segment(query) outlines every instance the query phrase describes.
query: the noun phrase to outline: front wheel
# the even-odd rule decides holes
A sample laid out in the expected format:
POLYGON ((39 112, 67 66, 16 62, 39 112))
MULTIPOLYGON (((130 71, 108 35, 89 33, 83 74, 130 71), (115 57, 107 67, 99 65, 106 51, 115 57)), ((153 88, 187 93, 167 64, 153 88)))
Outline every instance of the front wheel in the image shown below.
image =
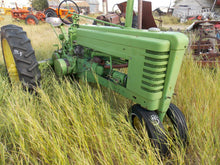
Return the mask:
POLYGON ((167 142, 167 138, 165 132, 164 134, 164 129, 162 124, 156 112, 154 111, 149 111, 141 107, 141 106, 137 104, 132 106, 131 117, 132 126, 139 132, 137 133, 143 134, 143 128, 142 130, 143 126, 146 130, 151 142, 151 144, 159 149, 160 154, 165 155, 169 154, 168 153, 167 142))
POLYGON ((188 142, 188 130, 186 122, 185 117, 178 107, 175 105, 171 103, 168 109, 167 114, 168 117, 172 124, 173 125, 176 136, 182 143, 185 146, 188 142))
POLYGON ((40 79, 41 75, 40 71, 38 67, 38 63, 35 56, 35 53, 31 45, 30 41, 27 37, 26 32, 24 32, 22 28, 14 25, 8 25, 1 27, 1 40, 3 55, 4 60, 9 79, 12 82, 22 82, 22 85, 32 91, 35 87, 40 85, 40 79))

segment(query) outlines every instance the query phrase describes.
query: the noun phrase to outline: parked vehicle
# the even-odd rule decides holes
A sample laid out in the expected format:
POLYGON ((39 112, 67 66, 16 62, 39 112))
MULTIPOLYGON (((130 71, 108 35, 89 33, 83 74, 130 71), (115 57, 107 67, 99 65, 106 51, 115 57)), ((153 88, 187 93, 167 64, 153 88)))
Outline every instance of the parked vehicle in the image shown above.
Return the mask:
POLYGON ((35 25, 39 23, 39 20, 44 21, 45 21, 45 17, 46 18, 44 13, 40 11, 39 11, 35 13, 30 9, 32 8, 26 9, 22 9, 18 8, 17 4, 16 3, 16 8, 11 10, 11 12, 12 18, 16 19, 25 20, 25 23, 28 24, 35 25))

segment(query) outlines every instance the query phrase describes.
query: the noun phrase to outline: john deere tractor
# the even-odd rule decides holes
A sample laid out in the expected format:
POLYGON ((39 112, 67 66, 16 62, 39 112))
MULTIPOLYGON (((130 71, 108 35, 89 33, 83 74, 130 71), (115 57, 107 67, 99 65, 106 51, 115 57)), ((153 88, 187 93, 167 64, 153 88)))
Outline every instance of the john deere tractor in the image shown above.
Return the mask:
MULTIPOLYGON (((188 44, 188 39, 184 34, 177 32, 163 32, 156 28, 151 28, 147 30, 137 29, 132 28, 133 8, 134 0, 128 0, 127 2, 125 26, 117 25, 107 22, 101 20, 102 24, 110 26, 92 25, 80 25, 79 21, 81 17, 87 18, 99 22, 101 21, 86 16, 80 15, 79 9, 75 2, 71 0, 65 0, 60 3, 59 7, 63 5, 73 6, 76 12, 72 13, 67 13, 67 15, 72 14, 72 23, 65 21, 65 17, 59 18, 49 17, 46 21, 52 25, 52 28, 59 28, 61 32, 58 36, 62 47, 54 51, 51 58, 47 61, 52 67, 57 76, 73 76, 78 79, 91 83, 97 83, 118 93, 136 104, 131 107, 130 118, 133 127, 139 132, 145 128, 153 146, 159 149, 160 153, 164 154, 168 153, 169 146, 167 138, 168 131, 165 130, 163 125, 165 116, 169 119, 179 140, 185 145, 187 142, 187 125, 183 114, 176 105, 172 104, 171 101, 184 54, 188 44), (120 68, 125 68, 126 72, 120 72, 120 68), (65 27, 68 22, 68 29, 65 27)), ((11 82, 18 81, 25 87, 33 91, 40 83, 41 74, 38 65, 44 62, 36 62, 35 53, 26 34, 21 27, 13 25, 1 26, 1 40, 4 59, 9 78, 11 82)))

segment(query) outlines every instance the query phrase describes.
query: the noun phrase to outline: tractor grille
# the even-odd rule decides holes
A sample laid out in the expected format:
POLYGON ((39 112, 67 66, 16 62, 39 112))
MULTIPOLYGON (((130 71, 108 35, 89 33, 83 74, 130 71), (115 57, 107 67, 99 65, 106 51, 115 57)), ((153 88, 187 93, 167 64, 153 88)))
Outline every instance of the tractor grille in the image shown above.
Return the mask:
POLYGON ((165 79, 167 68, 168 60, 169 56, 168 52, 166 53, 150 52, 146 52, 147 54, 145 57, 143 72, 141 85, 141 89, 147 92, 154 93, 160 92, 163 91, 165 79))

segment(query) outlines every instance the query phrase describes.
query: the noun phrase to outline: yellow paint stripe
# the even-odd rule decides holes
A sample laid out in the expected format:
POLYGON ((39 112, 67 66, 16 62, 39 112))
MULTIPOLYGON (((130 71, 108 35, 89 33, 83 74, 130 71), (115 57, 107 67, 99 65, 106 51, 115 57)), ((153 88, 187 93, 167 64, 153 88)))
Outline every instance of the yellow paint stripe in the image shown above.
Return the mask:
POLYGON ((9 76, 10 80, 13 82, 17 82, 19 81, 19 77, 15 62, 14 57, 12 53, 11 49, 7 40, 4 38, 2 41, 3 55, 5 60, 6 66, 9 76))

